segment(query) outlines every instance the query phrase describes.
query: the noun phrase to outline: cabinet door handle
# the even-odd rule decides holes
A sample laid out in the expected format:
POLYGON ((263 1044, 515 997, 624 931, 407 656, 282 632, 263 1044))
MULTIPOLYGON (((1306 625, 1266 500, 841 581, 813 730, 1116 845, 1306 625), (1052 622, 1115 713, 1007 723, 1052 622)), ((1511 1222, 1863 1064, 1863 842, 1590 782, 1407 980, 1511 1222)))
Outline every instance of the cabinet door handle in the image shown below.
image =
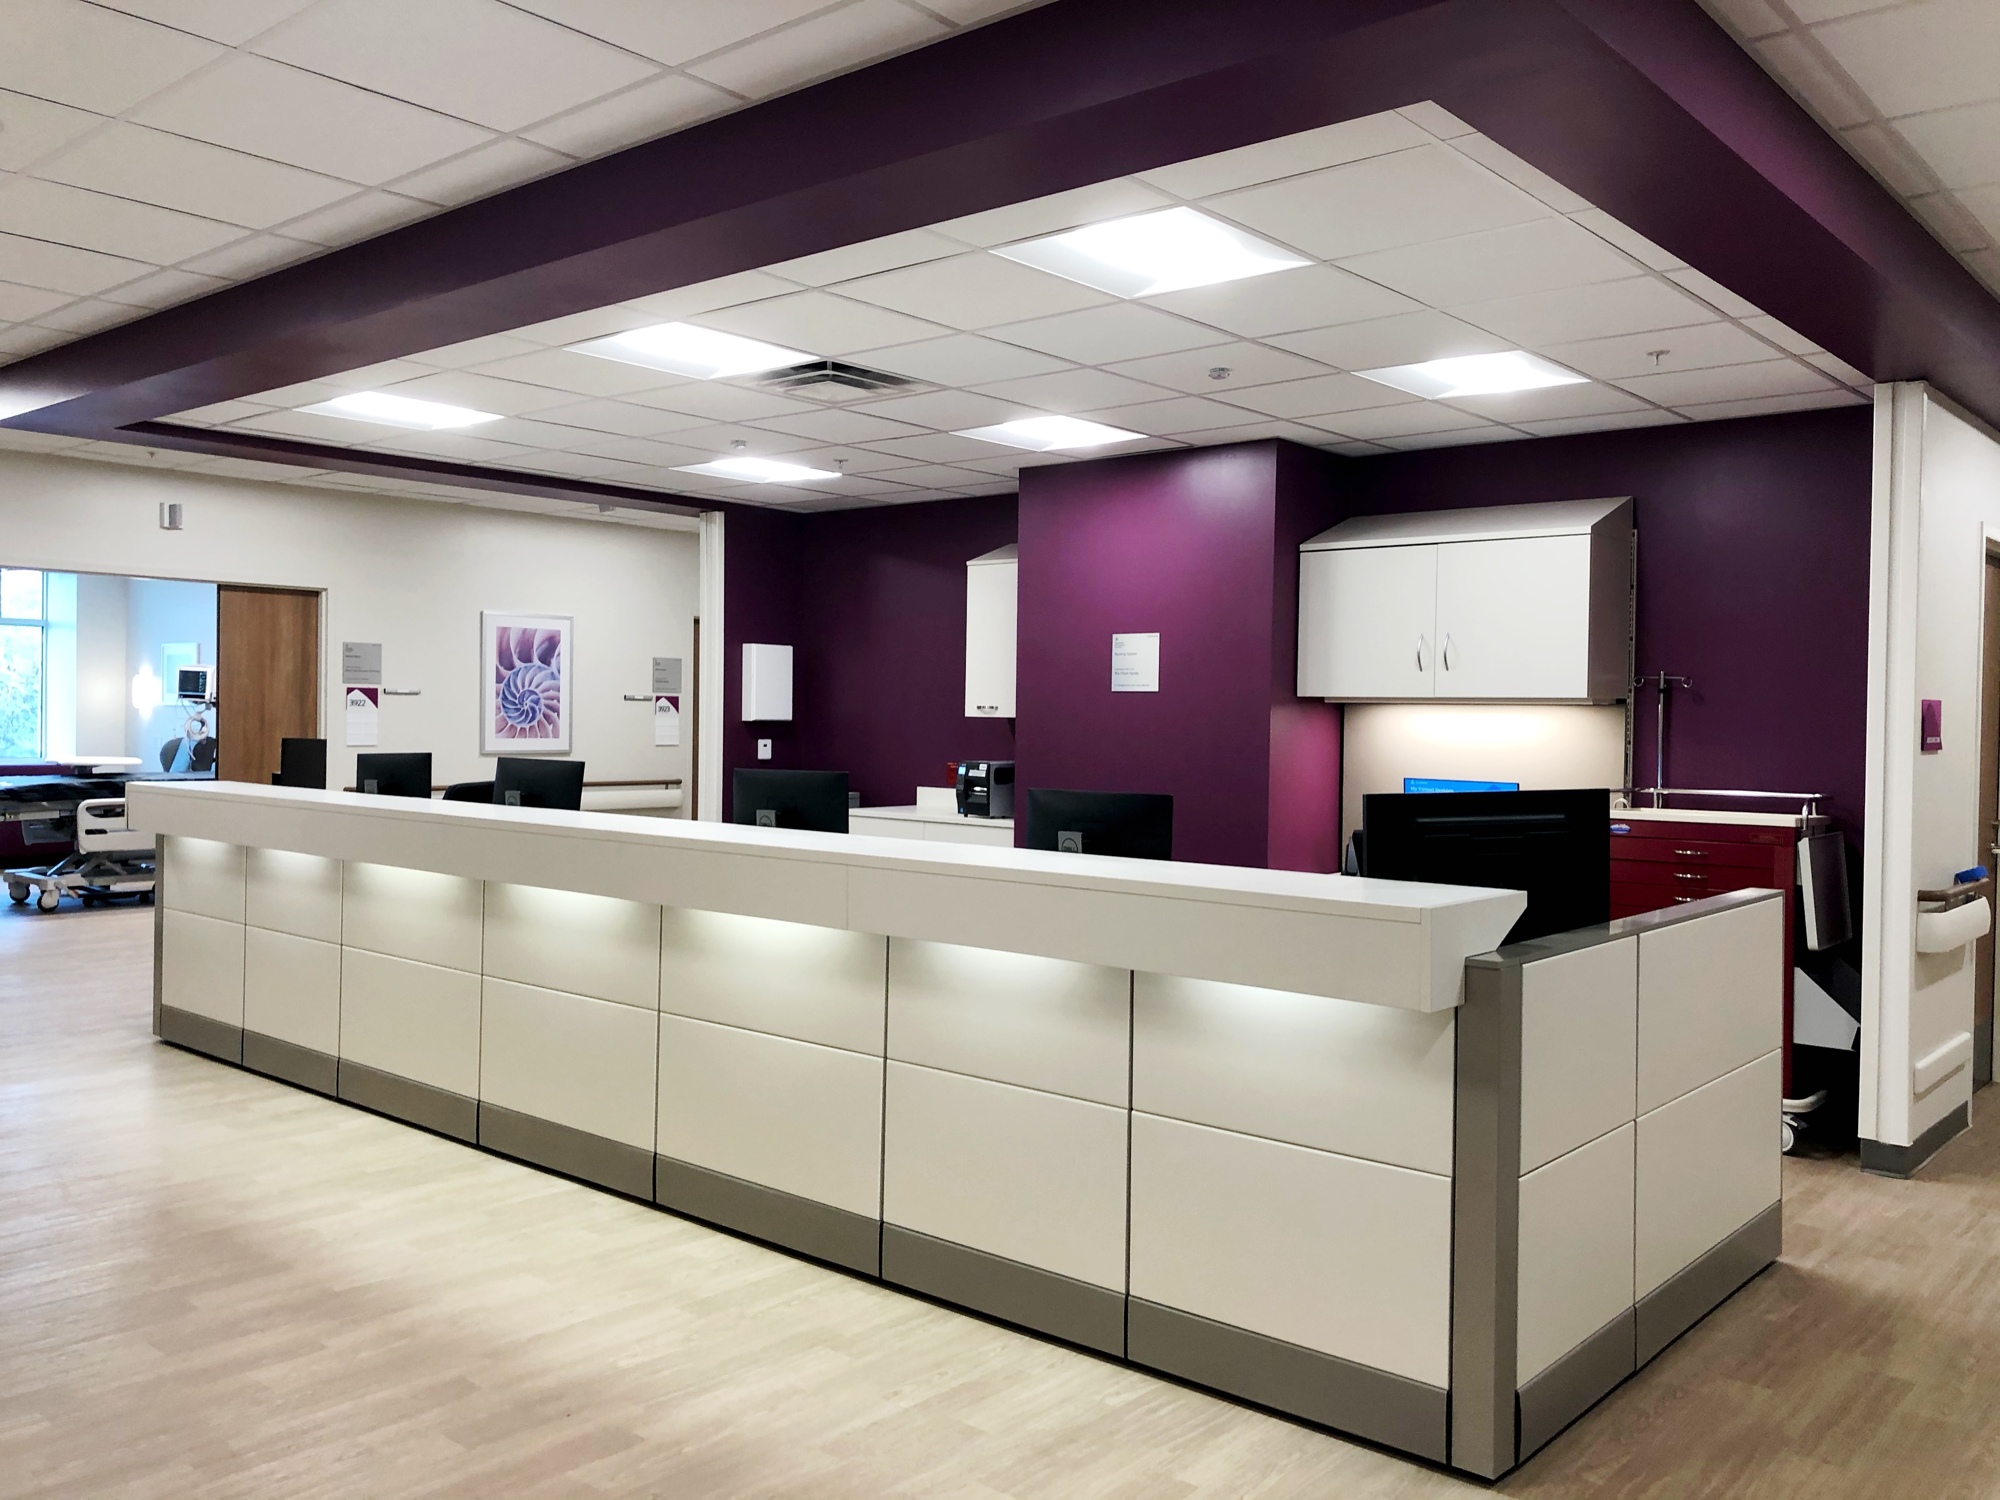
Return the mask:
POLYGON ((1416 641, 1416 667, 1419 672, 1425 671, 1425 636, 1420 632, 1416 641))
POLYGON ((1451 655, 1453 642, 1450 634, 1446 633, 1443 638, 1441 662, 1443 669, 1448 672, 1452 669, 1451 655))
POLYGON ((1677 856, 1691 858, 1708 858, 1708 851, 1698 850, 1676 849, 1672 852, 1677 856))
POLYGON ((1697 880, 1706 879, 1703 874, 1691 872, 1675 872, 1673 878, 1681 880, 1697 880))

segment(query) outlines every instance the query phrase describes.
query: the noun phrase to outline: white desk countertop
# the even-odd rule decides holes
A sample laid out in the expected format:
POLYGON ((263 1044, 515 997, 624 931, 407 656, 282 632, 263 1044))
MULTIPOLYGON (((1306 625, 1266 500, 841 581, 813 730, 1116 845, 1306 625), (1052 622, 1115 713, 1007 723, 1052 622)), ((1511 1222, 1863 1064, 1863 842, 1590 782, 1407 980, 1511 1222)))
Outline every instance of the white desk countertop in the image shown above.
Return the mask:
POLYGON ((946 807, 924 804, 889 807, 859 807, 850 810, 850 818, 865 818, 1011 829, 1014 825, 1012 817, 998 818, 974 817, 958 813, 955 806, 946 807))

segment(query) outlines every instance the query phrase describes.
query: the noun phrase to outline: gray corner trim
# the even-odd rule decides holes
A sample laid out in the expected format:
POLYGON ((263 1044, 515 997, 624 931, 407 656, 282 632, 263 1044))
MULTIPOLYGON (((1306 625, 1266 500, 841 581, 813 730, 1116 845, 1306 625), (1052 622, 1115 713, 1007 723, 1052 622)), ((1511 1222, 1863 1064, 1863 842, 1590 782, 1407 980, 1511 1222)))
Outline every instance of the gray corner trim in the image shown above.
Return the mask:
POLYGON ((1449 1464, 1492 1480, 1516 1463, 1515 1384, 1517 1339, 1522 967, 1533 955, 1491 955, 1467 962, 1463 1003, 1457 1015, 1454 1131, 1450 1441, 1449 1464))
POLYGON ((882 1231, 882 1276, 884 1280, 1051 1336, 1117 1357, 1126 1352, 1126 1299, 1120 1292, 884 1223, 882 1231))
POLYGON ((155 1036, 163 1036, 164 984, 164 918, 166 907, 167 848, 172 840, 156 837, 155 872, 153 899, 152 1029, 155 1036))
POLYGON ((248 1069, 290 1084, 329 1096, 337 1095, 338 1057, 245 1029, 243 1036, 242 1064, 248 1069))
POLYGON ((1438 1387, 1136 1298, 1129 1302, 1129 1357, 1131 1361, 1299 1418, 1441 1463, 1446 1457, 1448 1392, 1438 1387))
POLYGON ((1961 1104, 1922 1133, 1915 1142, 1905 1147, 1864 1138, 1860 1142, 1860 1162, 1863 1170, 1876 1175, 1904 1178, 1911 1177, 1942 1147, 1969 1127, 1969 1102, 1961 1104))
POLYGON ((343 1057, 338 1063, 337 1098, 468 1143, 477 1143, 477 1101, 452 1092, 361 1065, 343 1057))
POLYGON ((161 1040, 233 1064, 241 1065, 243 1056, 243 1034, 241 1028, 174 1007, 160 1004, 157 1033, 161 1040))
POLYGON ((1636 1308, 1636 1359, 1641 1368, 1779 1257, 1782 1239, 1782 1201, 1774 1203, 1639 1301, 1636 1308))
POLYGON ((1636 1309, 1627 1308, 1519 1389, 1519 1461, 1524 1462, 1634 1372, 1638 1367, 1636 1309))
POLYGON ((1975 1021, 1973 1053, 1973 1082, 1976 1089, 1992 1081, 1992 1071, 1994 1028, 1993 1018, 1975 1021))
POLYGON ((881 1225, 876 1219, 664 1156, 654 1157, 653 1201, 667 1209, 720 1226, 823 1261, 872 1276, 881 1274, 881 1225))
POLYGON ((653 1152, 481 1101, 476 1111, 479 1146, 619 1193, 651 1202, 654 1188, 653 1152))

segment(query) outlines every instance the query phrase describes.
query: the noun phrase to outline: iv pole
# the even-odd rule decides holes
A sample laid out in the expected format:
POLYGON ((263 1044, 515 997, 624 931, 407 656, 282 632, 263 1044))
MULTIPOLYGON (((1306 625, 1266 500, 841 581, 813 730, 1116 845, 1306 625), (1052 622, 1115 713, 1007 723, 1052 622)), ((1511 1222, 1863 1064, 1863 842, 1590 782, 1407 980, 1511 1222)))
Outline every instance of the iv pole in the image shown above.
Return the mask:
POLYGON ((1663 790, 1667 785, 1664 773, 1664 760, 1671 694, 1674 686, 1691 689, 1694 685, 1691 678, 1661 672, 1639 678, 1636 687, 1652 686, 1657 690, 1656 733, 1656 773, 1652 790, 1653 808, 1658 809, 1663 806, 1663 790))

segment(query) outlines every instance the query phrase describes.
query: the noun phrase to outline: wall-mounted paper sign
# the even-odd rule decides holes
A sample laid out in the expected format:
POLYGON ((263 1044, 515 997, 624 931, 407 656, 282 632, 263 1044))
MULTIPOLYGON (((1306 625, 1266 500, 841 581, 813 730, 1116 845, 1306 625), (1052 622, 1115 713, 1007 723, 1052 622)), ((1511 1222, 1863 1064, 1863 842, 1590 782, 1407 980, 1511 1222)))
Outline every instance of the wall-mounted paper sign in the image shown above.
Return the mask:
POLYGON ((342 683, 378 687, 382 684, 382 643, 342 642, 342 683))
POLYGON ((672 696, 677 698, 682 692, 682 658, 656 657, 652 659, 652 693, 656 696, 672 696))
POLYGON ((1112 638, 1112 692, 1159 692, 1159 633, 1114 634, 1112 638))
POLYGON ((351 685, 344 688, 345 716, 345 743, 352 748, 378 745, 380 688, 371 686, 351 685))
POLYGON ((676 694, 655 694, 654 699, 654 746, 659 747, 678 746, 681 742, 681 731, 680 696, 676 694))
POLYGON ((1920 753, 1928 754, 1939 753, 1943 750, 1942 727, 1942 702, 1937 699, 1923 699, 1920 706, 1920 753))

